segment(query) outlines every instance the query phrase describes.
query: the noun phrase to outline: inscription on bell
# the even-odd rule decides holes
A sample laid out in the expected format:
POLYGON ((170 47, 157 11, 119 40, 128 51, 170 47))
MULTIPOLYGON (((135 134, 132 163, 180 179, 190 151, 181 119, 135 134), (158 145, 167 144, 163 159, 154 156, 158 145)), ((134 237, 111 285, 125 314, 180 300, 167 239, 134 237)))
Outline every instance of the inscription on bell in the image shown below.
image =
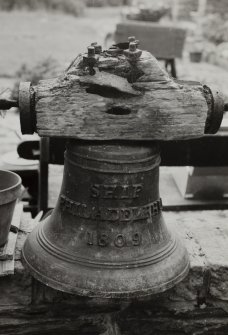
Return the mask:
POLYGON ((110 245, 113 245, 118 248, 121 248, 129 246, 140 246, 142 241, 142 237, 140 233, 137 232, 129 235, 119 234, 112 236, 110 236, 106 233, 100 233, 100 234, 92 232, 87 231, 86 240, 87 238, 87 244, 91 246, 95 245, 98 246, 102 247, 106 247, 110 245))
POLYGON ((123 185, 111 185, 97 184, 93 184, 91 188, 91 197, 95 198, 110 199, 133 199, 138 198, 143 188, 143 184, 123 185))
POLYGON ((86 204, 74 201, 70 199, 64 195, 61 195, 60 200, 60 206, 62 211, 66 211, 75 216, 87 219, 99 220, 103 221, 124 222, 129 222, 138 220, 142 220, 150 218, 155 215, 158 215, 162 208, 161 199, 143 206, 133 207, 120 208, 98 207, 90 206, 86 204))

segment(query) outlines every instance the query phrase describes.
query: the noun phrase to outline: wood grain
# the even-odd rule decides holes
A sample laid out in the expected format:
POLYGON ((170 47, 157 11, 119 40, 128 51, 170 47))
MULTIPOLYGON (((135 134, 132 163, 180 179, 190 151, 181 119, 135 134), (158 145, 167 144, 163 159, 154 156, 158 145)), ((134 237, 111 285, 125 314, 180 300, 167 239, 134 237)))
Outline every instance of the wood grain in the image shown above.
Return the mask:
POLYGON ((96 74, 91 77, 83 67, 83 55, 79 56, 65 74, 55 79, 40 81, 36 88, 36 101, 37 129, 40 136, 47 136, 64 137, 88 140, 173 140, 195 138, 203 136, 209 107, 205 97, 203 87, 198 83, 178 83, 171 79, 166 72, 162 70, 156 59, 149 52, 143 52, 142 56, 136 65, 132 66, 123 55, 116 57, 108 57, 103 54, 99 59, 95 68, 96 74))

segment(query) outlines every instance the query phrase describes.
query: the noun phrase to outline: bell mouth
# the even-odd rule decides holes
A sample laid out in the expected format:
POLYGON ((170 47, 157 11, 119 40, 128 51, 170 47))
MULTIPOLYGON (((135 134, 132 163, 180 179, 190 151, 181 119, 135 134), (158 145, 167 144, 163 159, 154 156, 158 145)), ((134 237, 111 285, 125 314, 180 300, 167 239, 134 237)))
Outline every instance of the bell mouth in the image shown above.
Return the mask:
POLYGON ((48 239, 44 236, 43 229, 48 222, 49 217, 43 222, 41 222, 29 236, 25 243, 22 252, 22 258, 24 265, 31 271, 32 276, 46 285, 63 292, 94 298, 130 299, 134 299, 156 294, 163 292, 171 288, 180 282, 187 276, 189 269, 189 260, 187 252, 178 239, 174 238, 157 255, 153 255, 150 260, 146 259, 142 262, 136 260, 134 264, 114 264, 111 263, 107 264, 95 262, 92 263, 85 260, 79 259, 75 256, 74 259, 67 257, 65 253, 50 246, 48 239))

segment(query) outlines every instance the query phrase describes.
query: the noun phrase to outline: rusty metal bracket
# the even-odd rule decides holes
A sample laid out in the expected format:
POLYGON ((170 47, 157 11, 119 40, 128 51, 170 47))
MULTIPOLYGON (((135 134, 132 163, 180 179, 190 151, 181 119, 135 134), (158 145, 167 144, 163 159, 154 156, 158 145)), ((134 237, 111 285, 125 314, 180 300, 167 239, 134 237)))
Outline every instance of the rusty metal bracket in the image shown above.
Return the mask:
POLYGON ((205 128, 205 134, 214 134, 217 132, 220 127, 222 121, 225 108, 223 94, 215 88, 204 85, 205 86, 203 86, 209 108, 205 128))
POLYGON ((12 92, 11 90, 7 88, 8 89, 2 90, 4 91, 0 93, 0 110, 4 110, 4 111, 12 108, 13 107, 18 107, 18 101, 11 98, 12 94, 12 92))
POLYGON ((33 134, 35 131, 36 122, 35 109, 35 93, 33 87, 32 87, 30 82, 21 82, 19 88, 19 102, 20 116, 21 130, 22 134, 33 134))

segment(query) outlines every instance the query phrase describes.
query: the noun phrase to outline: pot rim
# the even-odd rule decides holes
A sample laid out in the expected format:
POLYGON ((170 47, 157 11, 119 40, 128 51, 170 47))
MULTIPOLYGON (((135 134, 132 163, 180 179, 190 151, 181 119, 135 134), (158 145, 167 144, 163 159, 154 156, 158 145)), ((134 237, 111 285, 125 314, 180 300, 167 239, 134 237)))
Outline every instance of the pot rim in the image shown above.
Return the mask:
POLYGON ((7 188, 5 188, 1 190, 0 189, 0 194, 4 192, 9 191, 15 189, 19 186, 20 186, 22 182, 21 177, 17 174, 9 170, 4 170, 0 169, 0 175, 2 171, 3 172, 7 174, 7 173, 13 175, 18 179, 17 183, 16 183, 13 185, 7 188))

